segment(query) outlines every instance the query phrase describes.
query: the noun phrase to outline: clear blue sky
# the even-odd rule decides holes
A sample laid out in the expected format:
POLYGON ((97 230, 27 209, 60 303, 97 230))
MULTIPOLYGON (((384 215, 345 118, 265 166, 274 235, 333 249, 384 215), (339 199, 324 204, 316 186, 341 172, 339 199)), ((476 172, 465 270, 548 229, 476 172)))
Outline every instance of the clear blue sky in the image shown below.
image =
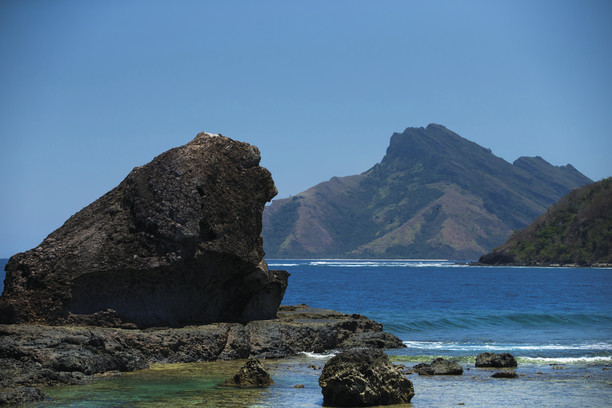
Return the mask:
POLYGON ((542 156, 556 166, 570 163, 595 181, 612 174, 612 2, 606 0, 450 1, 305 1, 1 0, 0 9, 0 258, 35 247, 67 218, 118 184, 132 169, 168 149, 186 143, 201 131, 217 132, 259 146, 263 164, 273 173, 281 199, 330 178, 363 172, 382 159, 392 132, 436 122, 483 146, 510 162, 521 156, 542 156))

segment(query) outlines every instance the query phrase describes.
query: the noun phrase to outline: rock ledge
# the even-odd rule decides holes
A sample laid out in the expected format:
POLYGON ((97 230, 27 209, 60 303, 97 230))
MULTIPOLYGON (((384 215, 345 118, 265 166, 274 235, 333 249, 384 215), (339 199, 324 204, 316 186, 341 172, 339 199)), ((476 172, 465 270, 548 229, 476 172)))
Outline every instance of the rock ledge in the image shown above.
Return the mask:
POLYGON ((237 323, 220 323, 171 329, 166 328, 130 329, 76 326, 0 325, 0 402, 16 395, 41 396, 37 392, 23 387, 38 387, 59 384, 77 384, 94 375, 112 371, 132 371, 145 368, 151 363, 167 363, 262 358, 280 358, 304 352, 322 352, 353 347, 356 343, 355 336, 366 344, 376 344, 385 348, 395 348, 404 347, 400 339, 382 330, 382 325, 361 315, 349 315, 329 310, 309 308, 305 305, 292 306, 281 306, 278 313, 278 319, 253 321, 245 325, 237 323))

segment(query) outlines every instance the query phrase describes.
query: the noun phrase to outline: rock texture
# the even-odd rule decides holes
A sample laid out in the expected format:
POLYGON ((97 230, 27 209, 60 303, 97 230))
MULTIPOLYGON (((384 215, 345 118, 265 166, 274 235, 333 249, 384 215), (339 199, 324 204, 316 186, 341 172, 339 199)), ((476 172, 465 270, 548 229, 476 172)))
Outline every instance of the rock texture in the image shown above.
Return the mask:
POLYGON ((327 362, 319 379, 324 399, 324 405, 349 407, 362 406, 387 405, 409 403, 414 395, 413 383, 401 374, 400 369, 391 363, 385 353, 377 349, 354 349, 336 355, 327 362))
POLYGON ((500 353, 502 354, 484 352, 478 355, 476 358, 475 367, 493 367, 498 368, 513 367, 517 367, 517 363, 514 357, 509 353, 500 353))
POLYGON ((46 394, 39 390, 31 387, 18 387, 18 388, 11 390, 7 392, 0 392, 0 406, 15 406, 23 404, 27 402, 37 401, 41 401, 47 398, 46 394))
POLYGON ((170 329, 136 329, 26 325, 0 325, 0 406, 3 400, 15 401, 19 398, 34 397, 42 395, 27 388, 61 384, 79 383, 94 375, 112 371, 132 371, 144 368, 153 363, 170 363, 259 358, 279 358, 303 352, 313 352, 322 353, 330 350, 350 348, 359 343, 355 338, 367 344, 377 344, 385 348, 398 348, 404 346, 398 338, 382 331, 381 324, 359 315, 352 315, 300 305, 296 306, 281 306, 278 313, 278 319, 253 321, 245 325, 238 323, 219 323, 170 329))
POLYGON ((422 363, 414 366, 412 369, 420 375, 463 375, 463 369, 457 362, 449 360, 442 358, 437 358, 430 363, 431 364, 422 363))
POLYGON ((237 322, 274 318, 286 287, 288 274, 283 271, 269 271, 263 257, 261 232, 263 207, 277 192, 269 171, 259 166, 260 154, 256 147, 218 135, 200 133, 188 144, 165 152, 146 165, 136 168, 115 188, 73 216, 35 248, 12 257, 6 267, 5 289, 0 301, 0 323, 16 323, 33 322, 49 324, 91 322, 90 315, 110 309, 115 312, 121 322, 145 326, 171 326, 222 321, 237 322))
POLYGON ((223 385, 227 386, 242 387, 267 387, 275 383, 274 382, 271 377, 262 364, 260 360, 251 358, 246 363, 233 377, 225 381, 223 385))

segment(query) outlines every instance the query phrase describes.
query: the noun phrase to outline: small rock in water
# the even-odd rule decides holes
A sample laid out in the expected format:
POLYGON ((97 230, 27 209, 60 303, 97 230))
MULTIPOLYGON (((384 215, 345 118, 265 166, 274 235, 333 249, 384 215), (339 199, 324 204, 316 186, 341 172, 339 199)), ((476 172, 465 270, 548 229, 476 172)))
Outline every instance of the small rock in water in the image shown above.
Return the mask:
POLYGON ((515 359, 511 354, 507 353, 498 354, 485 352, 480 354, 477 356, 475 366, 478 367, 492 367, 496 368, 511 367, 517 367, 517 363, 515 359))
POLYGON ((231 378, 225 381, 222 385, 238 387, 268 387, 274 383, 269 374, 258 359, 249 359, 245 365, 231 378))
POLYGON ((392 364, 385 353, 377 349, 354 349, 336 355, 327 362, 319 379, 319 383, 321 387, 325 405, 346 407, 399 404, 404 403, 409 403, 414 395, 414 389, 412 383, 400 373, 399 369, 392 364))
POLYGON ((413 367, 414 371, 421 375, 462 375, 463 369, 457 362, 449 360, 442 358, 437 358, 430 364, 422 363, 418 364, 413 367))
POLYGON ((517 378, 518 376, 518 374, 513 371, 506 371, 504 372, 498 372, 493 374, 492 377, 495 378, 517 378))

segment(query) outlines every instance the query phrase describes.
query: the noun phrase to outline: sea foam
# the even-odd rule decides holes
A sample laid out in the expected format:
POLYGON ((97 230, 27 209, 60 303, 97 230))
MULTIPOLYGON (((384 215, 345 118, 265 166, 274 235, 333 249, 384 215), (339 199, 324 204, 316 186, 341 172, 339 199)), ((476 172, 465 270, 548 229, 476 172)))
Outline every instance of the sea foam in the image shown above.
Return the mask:
POLYGON ((579 350, 590 351, 603 351, 612 349, 612 343, 606 342, 571 344, 537 344, 485 343, 481 344, 477 343, 445 342, 435 341, 403 341, 403 344, 408 348, 427 350, 471 351, 493 352, 530 351, 575 351, 579 350))

